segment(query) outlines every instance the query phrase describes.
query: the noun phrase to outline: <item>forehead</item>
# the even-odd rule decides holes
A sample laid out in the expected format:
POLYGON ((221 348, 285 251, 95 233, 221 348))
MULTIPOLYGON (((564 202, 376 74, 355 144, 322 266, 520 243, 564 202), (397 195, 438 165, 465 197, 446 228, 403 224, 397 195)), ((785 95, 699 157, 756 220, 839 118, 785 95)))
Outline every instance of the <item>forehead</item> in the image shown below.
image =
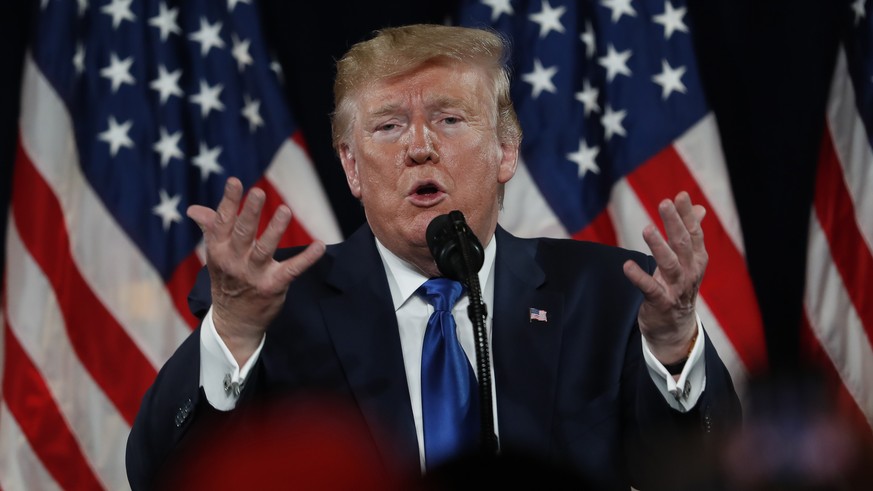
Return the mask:
POLYGON ((377 80, 361 91, 358 98, 360 110, 368 114, 390 107, 405 107, 422 104, 426 106, 450 106, 459 105, 486 110, 489 106, 496 107, 492 84, 485 69, 460 62, 441 62, 426 64, 397 76, 377 80))

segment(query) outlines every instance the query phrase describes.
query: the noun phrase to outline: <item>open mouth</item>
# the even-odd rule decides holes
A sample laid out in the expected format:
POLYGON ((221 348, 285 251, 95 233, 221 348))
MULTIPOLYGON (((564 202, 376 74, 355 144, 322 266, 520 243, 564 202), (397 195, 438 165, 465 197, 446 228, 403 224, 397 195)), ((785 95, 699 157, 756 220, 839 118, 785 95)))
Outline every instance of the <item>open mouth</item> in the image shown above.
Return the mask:
POLYGON ((439 192, 439 190, 435 184, 428 183, 418 187, 415 191, 415 194, 419 196, 424 196, 433 195, 439 192))
POLYGON ((419 206, 428 207, 433 206, 440 202, 446 198, 445 190, 441 188, 438 182, 429 180, 423 180, 418 182, 409 190, 408 198, 414 205, 419 206))

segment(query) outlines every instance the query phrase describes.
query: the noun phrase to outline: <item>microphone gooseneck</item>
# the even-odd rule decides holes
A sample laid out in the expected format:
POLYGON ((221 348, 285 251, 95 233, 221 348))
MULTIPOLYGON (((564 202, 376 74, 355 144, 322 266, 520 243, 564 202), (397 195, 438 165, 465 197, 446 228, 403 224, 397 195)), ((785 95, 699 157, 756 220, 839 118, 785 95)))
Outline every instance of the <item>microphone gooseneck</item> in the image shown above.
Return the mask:
POLYGON ((481 451, 486 455, 497 455, 498 444, 494 429, 491 372, 487 333, 485 323, 487 316, 487 309, 482 299, 481 289, 478 278, 478 273, 484 262, 484 250, 479 240, 468 226, 462 213, 455 209, 448 214, 439 216, 433 219, 426 230, 426 238, 429 248, 439 270, 445 277, 459 281, 466 285, 469 297, 468 316, 474 328, 480 408, 481 451))

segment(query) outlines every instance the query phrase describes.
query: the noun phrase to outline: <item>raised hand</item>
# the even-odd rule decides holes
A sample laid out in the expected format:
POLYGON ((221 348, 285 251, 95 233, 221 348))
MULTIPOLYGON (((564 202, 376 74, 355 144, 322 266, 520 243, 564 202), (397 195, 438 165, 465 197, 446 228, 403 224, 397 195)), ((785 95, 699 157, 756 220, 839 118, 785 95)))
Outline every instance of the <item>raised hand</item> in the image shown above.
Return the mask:
POLYGON ((673 201, 666 199, 660 203, 658 209, 667 234, 666 241, 652 224, 643 230, 643 238, 649 246, 657 264, 654 274, 650 276, 633 261, 627 261, 624 265, 625 274, 642 292, 645 298, 639 310, 638 319, 640 328, 655 356, 664 364, 674 363, 687 356, 689 347, 696 330, 695 305, 698 292, 708 260, 701 224, 707 210, 699 205, 692 205, 689 194, 683 191, 679 193, 673 201))
POLYGON ((319 241, 314 242, 298 255, 280 262, 272 258, 291 217, 291 211, 285 204, 278 208, 261 236, 256 238, 257 230, 265 198, 264 192, 256 187, 250 191, 241 211, 237 214, 243 194, 243 186, 238 179, 232 177, 227 180, 223 197, 216 210, 195 204, 188 208, 187 215, 197 223, 203 232, 206 249, 206 261, 211 281, 213 321, 217 331, 239 364, 243 365, 257 347, 268 325, 278 313, 285 298, 289 284, 322 256, 326 247, 319 241))

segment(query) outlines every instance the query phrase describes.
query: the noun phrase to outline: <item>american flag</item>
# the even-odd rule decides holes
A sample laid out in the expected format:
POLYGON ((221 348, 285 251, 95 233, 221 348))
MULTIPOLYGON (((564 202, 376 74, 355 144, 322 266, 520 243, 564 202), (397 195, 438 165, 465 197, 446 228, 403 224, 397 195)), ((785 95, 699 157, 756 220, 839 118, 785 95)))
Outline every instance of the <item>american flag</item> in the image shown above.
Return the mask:
POLYGON ((315 238, 331 242, 342 237, 283 98, 278 69, 259 30, 259 11, 251 0, 41 0, 25 61, 19 136, 8 230, 2 305, 5 333, 0 421, 0 486, 4 489, 126 489, 124 458, 126 438, 142 397, 158 369, 196 325, 184 302, 200 262, 201 232, 184 214, 189 204, 217 205, 227 177, 238 176, 247 188, 257 184, 268 193, 267 217, 283 202, 291 207, 295 218, 282 245, 306 243, 315 238))
POLYGON ((534 320, 538 321, 547 322, 547 311, 534 308, 530 308, 530 316, 529 320, 534 320))
POLYGON ((816 178, 816 185, 810 222, 804 303, 803 343, 808 355, 823 367, 837 391, 836 399, 841 410, 856 423, 868 441, 873 442, 873 312, 873 176, 873 44, 873 14, 868 1, 854 0, 844 2, 844 33, 839 47, 827 105, 825 130, 821 146, 816 178))
POLYGON ((514 76, 512 95, 524 132, 519 171, 507 187, 502 226, 522 236, 544 235, 597 241, 649 252, 640 234, 647 223, 661 224, 656 208, 661 199, 674 197, 681 189, 689 192, 693 202, 706 206, 708 213, 703 225, 710 262, 700 289, 697 309, 705 328, 738 385, 742 386, 749 375, 766 369, 767 360, 762 321, 745 260, 743 241, 715 121, 707 105, 697 72, 686 7, 681 0, 600 0, 592 1, 536 0, 530 1, 486 0, 464 2, 459 21, 464 25, 493 27, 511 39, 514 76))

